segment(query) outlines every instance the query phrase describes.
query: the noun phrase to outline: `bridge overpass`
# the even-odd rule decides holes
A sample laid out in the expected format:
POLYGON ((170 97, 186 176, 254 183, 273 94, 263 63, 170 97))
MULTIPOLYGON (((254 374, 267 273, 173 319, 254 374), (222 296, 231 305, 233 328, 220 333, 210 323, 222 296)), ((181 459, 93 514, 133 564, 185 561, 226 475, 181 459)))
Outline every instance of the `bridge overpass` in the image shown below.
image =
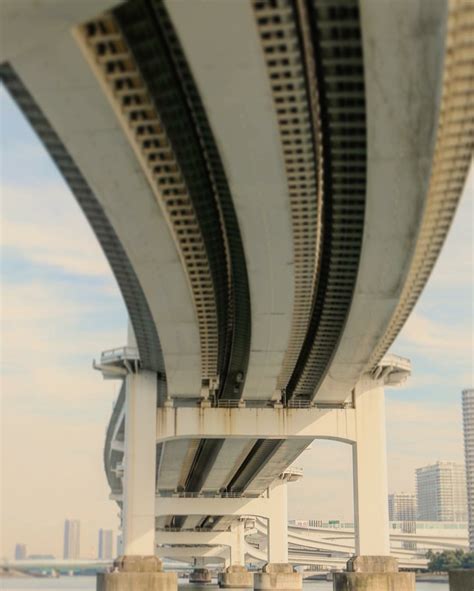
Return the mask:
MULTIPOLYGON (((249 516, 240 518, 243 535, 239 541, 241 548, 236 548, 236 539, 228 530, 200 532, 196 531, 168 530, 158 535, 156 551, 157 555, 168 559, 165 563, 165 569, 182 571, 192 569, 197 556, 202 559, 202 564, 219 568, 231 564, 236 552, 243 552, 242 560, 256 568, 267 562, 268 532, 266 520, 249 516)), ((316 527, 296 526, 288 523, 288 560, 293 565, 304 569, 309 574, 316 570, 342 569, 354 551, 354 529, 352 524, 323 525, 316 527)), ((431 522, 410 523, 412 532, 403 531, 407 523, 390 523, 390 539, 391 555, 397 558, 401 568, 426 569, 427 563, 426 554, 428 550, 437 551, 461 549, 469 550, 467 524, 431 522)), ((27 559, 23 560, 0 560, 0 568, 20 570, 38 569, 49 570, 101 570, 113 568, 113 560, 83 559, 27 559)))
POLYGON ((239 536, 239 516, 254 515, 268 520, 268 562, 287 563, 286 504, 287 468, 316 437, 338 440, 353 446, 354 467, 355 550, 358 555, 389 555, 383 388, 401 383, 410 373, 410 362, 387 353, 425 286, 451 224, 471 160, 473 148, 474 6, 469 0, 392 2, 375 0, 84 0, 72 3, 61 0, 4 0, 0 77, 47 149, 90 223, 117 279, 130 319, 129 342, 102 354, 95 367, 122 383, 107 433, 103 460, 112 495, 121 508, 125 555, 155 555, 159 537, 172 530, 184 536, 194 531, 196 559, 210 530, 239 536))

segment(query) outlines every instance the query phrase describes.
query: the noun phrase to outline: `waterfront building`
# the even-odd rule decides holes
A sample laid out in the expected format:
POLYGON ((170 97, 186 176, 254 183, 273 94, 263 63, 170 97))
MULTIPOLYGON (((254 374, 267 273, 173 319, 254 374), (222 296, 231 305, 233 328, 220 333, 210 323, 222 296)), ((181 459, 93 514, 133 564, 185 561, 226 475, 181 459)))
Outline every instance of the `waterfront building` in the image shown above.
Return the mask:
POLYGON ((27 556, 27 550, 26 545, 21 543, 17 543, 15 547, 15 553, 14 551, 15 560, 21 560, 26 558, 27 556))
POLYGON ((113 558, 113 532, 109 529, 105 530, 101 528, 98 534, 98 559, 109 560, 113 558))
POLYGON ((416 494, 401 492, 388 495, 389 515, 389 520, 392 521, 415 522, 417 515, 417 503, 416 494))
POLYGON ((470 550, 474 552, 474 389, 467 389, 462 392, 463 426, 464 434, 464 451, 465 457, 466 485, 468 512, 469 534, 469 542, 470 550))
POLYGON ((64 550, 63 555, 64 559, 78 559, 80 556, 80 520, 72 520, 66 519, 64 526, 64 550))
POLYGON ((421 467, 416 470, 418 515, 418 519, 424 521, 444 521, 463 522, 467 520, 467 507, 465 470, 463 465, 455 462, 438 462, 432 465, 421 467))

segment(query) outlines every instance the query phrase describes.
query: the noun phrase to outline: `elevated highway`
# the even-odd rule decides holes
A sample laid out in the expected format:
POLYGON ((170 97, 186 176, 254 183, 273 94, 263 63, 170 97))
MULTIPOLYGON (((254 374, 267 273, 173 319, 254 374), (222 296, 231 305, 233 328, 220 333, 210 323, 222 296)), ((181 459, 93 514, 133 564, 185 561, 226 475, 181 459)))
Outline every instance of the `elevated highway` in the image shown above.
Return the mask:
POLYGON ((57 0, 4 0, 0 77, 52 157, 90 223, 117 279, 130 319, 128 344, 103 354, 95 367, 122 383, 106 437, 104 461, 112 496, 121 507, 126 555, 153 555, 161 532, 234 532, 238 517, 246 513, 268 519, 268 560, 287 562, 286 503, 287 468, 315 438, 335 439, 353 446, 354 465, 355 549, 358 554, 389 554, 383 390, 408 378, 410 362, 387 353, 426 284, 451 224, 472 157, 474 130, 474 6, 469 0, 392 2, 373 0, 127 0, 86 0, 74 3, 57 0))

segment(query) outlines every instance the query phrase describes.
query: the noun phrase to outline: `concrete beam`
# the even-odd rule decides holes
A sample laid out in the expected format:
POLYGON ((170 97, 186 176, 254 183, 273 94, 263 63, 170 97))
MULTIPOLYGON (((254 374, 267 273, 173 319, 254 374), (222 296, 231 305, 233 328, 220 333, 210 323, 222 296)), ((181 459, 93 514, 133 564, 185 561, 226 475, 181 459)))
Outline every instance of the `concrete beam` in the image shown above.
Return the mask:
POLYGON ((356 436, 355 409, 322 409, 312 408, 308 409, 260 408, 201 408, 179 407, 177 408, 157 408, 157 442, 175 438, 247 438, 283 439, 287 438, 332 439, 347 443, 355 443, 356 436))
POLYGON ((272 501, 269 497, 247 498, 225 498, 221 497, 213 498, 205 497, 207 498, 199 497, 192 498, 186 497, 156 497, 155 510, 155 516, 174 515, 206 515, 213 516, 232 515, 236 516, 255 515, 266 518, 272 517, 273 513, 272 501))
POLYGON ((234 202, 246 257, 251 301, 251 346, 244 395, 248 399, 271 399, 275 392, 283 358, 288 344, 293 308, 294 271, 291 214, 281 140, 268 77, 268 73, 256 25, 252 3, 235 0, 220 2, 197 1, 193 2, 167 0, 166 5, 178 35, 208 116, 211 128, 218 144, 234 202))

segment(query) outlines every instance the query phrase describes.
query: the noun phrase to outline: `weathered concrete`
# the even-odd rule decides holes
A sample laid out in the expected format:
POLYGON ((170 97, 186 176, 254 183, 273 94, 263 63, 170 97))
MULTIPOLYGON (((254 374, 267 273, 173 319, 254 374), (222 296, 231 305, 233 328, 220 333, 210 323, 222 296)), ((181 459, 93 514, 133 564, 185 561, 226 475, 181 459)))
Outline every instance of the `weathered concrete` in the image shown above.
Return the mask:
POLYGON ((244 566, 238 565, 231 565, 223 572, 218 574, 218 583, 220 588, 253 588, 254 584, 254 577, 253 573, 248 572, 244 566))
POLYGON ((395 558, 384 556, 355 556, 347 562, 347 572, 339 573, 334 573, 334 583, 333 587, 334 591, 415 591, 415 574, 406 572, 398 572, 398 565, 395 558))
POLYGON ((114 572, 108 573, 99 573, 97 576, 97 591, 177 591, 177 577, 176 573, 163 573, 161 560, 155 556, 122 556, 114 561, 114 572))
POLYGON ((474 591, 474 569, 466 569, 464 570, 454 570, 449 572, 449 587, 450 591, 474 591))
POLYGON ((263 568, 261 573, 254 573, 254 587, 255 591, 265 591, 269 590, 286 591, 302 590, 302 577, 300 573, 295 572, 291 564, 285 563, 268 563, 263 568))
POLYGON ((210 571, 206 568, 195 568, 189 575, 189 583, 200 584, 211 583, 212 580, 210 571))

